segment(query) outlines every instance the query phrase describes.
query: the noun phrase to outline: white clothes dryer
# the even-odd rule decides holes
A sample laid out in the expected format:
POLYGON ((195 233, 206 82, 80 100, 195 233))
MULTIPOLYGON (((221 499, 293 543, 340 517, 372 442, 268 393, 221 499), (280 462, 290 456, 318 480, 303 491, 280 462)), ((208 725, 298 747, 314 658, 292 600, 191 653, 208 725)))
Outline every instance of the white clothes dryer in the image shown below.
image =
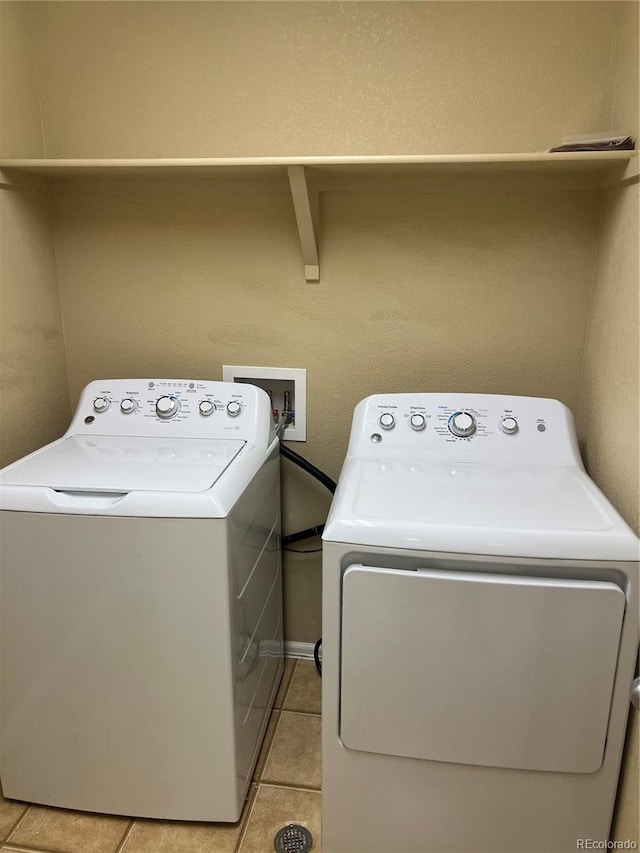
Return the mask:
POLYGON ((607 841, 615 798, 638 643, 638 539, 583 470, 570 411, 556 400, 469 394, 392 394, 371 396, 356 407, 348 451, 324 533, 323 576, 323 849, 328 853, 534 853, 577 850, 578 840, 607 841))
POLYGON ((94 381, 84 389, 70 427, 63 437, 0 471, 1 548, 0 573, 0 646, 1 650, 0 771, 5 797, 67 808, 155 818, 203 821, 236 821, 240 815, 283 668, 280 539, 279 452, 267 393, 250 385, 205 381, 123 379, 94 381))

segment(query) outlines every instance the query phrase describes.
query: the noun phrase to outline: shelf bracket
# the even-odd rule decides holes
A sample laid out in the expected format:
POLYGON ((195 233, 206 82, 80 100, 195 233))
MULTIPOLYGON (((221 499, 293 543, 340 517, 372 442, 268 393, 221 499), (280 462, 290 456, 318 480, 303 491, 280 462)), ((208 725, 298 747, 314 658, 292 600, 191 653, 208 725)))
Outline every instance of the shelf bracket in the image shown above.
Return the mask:
POLYGON ((317 232, 317 209, 318 203, 317 192, 309 192, 304 165, 291 165, 287 167, 290 186, 304 263, 305 281, 319 282, 320 275, 317 232))
POLYGON ((640 157, 635 150, 629 159, 626 163, 622 162, 619 169, 605 172, 602 176, 600 186, 606 188, 618 185, 626 185, 632 183, 637 183, 640 177, 640 157))

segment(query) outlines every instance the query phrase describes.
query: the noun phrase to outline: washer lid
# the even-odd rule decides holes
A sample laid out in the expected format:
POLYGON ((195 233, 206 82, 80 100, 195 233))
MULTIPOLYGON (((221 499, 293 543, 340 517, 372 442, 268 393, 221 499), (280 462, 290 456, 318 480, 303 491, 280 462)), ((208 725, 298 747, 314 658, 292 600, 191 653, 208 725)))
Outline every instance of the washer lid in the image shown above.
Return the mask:
POLYGON ((324 534, 325 540, 397 548, 416 548, 457 553, 601 560, 605 559, 638 560, 638 540, 604 496, 582 470, 572 467, 477 464, 395 459, 386 461, 370 460, 350 460, 345 464, 324 534))
POLYGON ((72 435, 50 445, 7 468, 2 474, 0 482, 4 485, 43 487, 66 492, 108 492, 126 493, 136 491, 174 492, 202 492, 210 489, 247 442, 239 440, 140 437, 132 436, 96 436, 72 435))

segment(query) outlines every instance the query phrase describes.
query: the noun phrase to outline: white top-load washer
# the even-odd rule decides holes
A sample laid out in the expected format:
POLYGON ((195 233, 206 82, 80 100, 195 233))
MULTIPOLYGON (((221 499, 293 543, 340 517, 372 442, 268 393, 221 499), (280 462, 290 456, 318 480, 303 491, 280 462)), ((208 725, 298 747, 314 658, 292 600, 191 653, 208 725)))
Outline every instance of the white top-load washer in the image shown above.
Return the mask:
POLYGON ((82 810, 179 820, 234 821, 239 818, 282 671, 282 613, 280 543, 279 450, 267 393, 253 386, 210 381, 121 379, 94 381, 84 389, 71 425, 63 437, 0 471, 0 653, 1 657, 0 776, 6 797, 82 810))
POLYGON ((556 400, 463 394, 392 394, 371 396, 356 407, 346 459, 324 533, 323 578, 323 849, 329 853, 443 853, 572 851, 580 839, 607 840, 613 810, 638 643, 638 539, 583 470, 570 411, 556 400))

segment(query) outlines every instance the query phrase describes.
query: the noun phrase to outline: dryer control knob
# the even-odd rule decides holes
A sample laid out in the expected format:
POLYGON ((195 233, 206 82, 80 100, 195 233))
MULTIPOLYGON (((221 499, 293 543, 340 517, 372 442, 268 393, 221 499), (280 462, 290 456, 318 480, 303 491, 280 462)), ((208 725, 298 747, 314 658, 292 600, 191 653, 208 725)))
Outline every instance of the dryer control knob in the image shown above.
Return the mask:
POLYGON ((124 398, 120 404, 120 408, 123 414, 128 414, 132 413, 136 410, 137 406, 134 400, 130 398, 124 398))
POLYGON ((425 417, 421 414, 413 414, 410 418, 409 423, 412 430, 419 431, 425 429, 426 425, 426 421, 425 417))
POLYGON ((450 417, 448 425, 451 432, 458 437, 468 437, 474 434, 476 430, 476 422, 474 417, 470 414, 466 412, 456 412, 450 417))
POLYGON ((212 414, 215 409, 215 405, 209 400, 204 400, 200 402, 199 407, 200 414, 204 416, 208 416, 212 414))
POLYGON ((383 429, 388 430, 393 429, 395 425, 395 419, 392 413, 384 413, 380 416, 379 421, 380 425, 383 429))
POLYGON ((101 413, 106 412, 110 405, 110 401, 104 397, 96 397, 93 402, 93 407, 96 412, 101 413))
POLYGON ((169 419, 176 415, 180 408, 180 405, 178 399, 170 396, 163 396, 158 399, 156 403, 156 412, 158 416, 163 419, 169 419))
POLYGON ((508 416, 502 419, 500 426, 501 430, 506 434, 510 435, 515 434, 518 430, 518 424, 517 420, 513 417, 508 416))
POLYGON ((242 405, 236 401, 230 401, 227 406, 227 411, 228 415, 232 417, 236 417, 240 415, 242 411, 242 405))

